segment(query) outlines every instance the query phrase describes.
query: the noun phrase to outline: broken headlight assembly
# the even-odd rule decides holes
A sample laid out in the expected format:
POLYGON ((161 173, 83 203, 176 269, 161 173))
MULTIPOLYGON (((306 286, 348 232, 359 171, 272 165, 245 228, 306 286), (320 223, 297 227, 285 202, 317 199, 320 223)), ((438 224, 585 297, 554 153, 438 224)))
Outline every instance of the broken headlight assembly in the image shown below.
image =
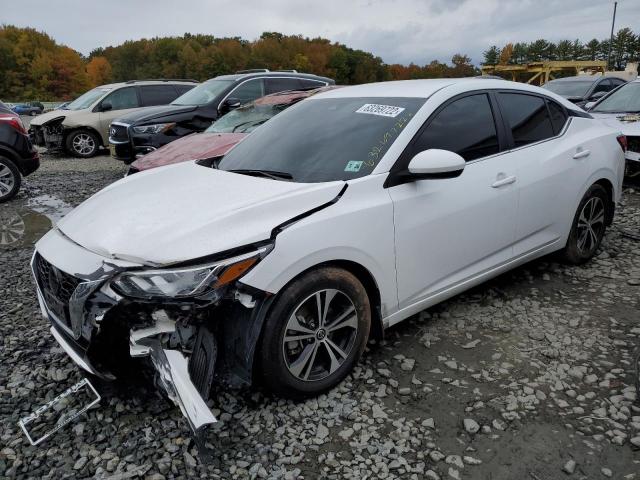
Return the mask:
POLYGON ((162 123, 160 124, 155 124, 143 126, 136 126, 132 127, 133 132, 137 134, 156 134, 164 132, 170 130, 176 123, 162 123))
POLYGON ((269 245, 251 252, 208 264, 199 266, 170 269, 136 270, 124 272, 115 277, 111 284, 117 292, 127 297, 147 299, 154 298, 160 298, 175 299, 196 297, 221 288, 240 278, 265 256, 273 248, 269 245))

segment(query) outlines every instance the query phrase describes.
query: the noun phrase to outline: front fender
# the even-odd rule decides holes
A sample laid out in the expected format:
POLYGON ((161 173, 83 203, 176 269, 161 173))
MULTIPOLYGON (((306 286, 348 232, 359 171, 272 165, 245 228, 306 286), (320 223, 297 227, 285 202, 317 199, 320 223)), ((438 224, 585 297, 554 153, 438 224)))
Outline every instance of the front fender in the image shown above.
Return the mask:
POLYGON ((261 290, 276 294, 287 284, 303 272, 323 263, 345 261, 356 263, 368 271, 377 285, 380 293, 381 313, 383 318, 397 311, 398 303, 396 283, 393 216, 393 206, 387 191, 382 186, 386 175, 368 176, 351 183, 339 201, 289 226, 276 235, 274 249, 242 279, 242 283, 261 290))

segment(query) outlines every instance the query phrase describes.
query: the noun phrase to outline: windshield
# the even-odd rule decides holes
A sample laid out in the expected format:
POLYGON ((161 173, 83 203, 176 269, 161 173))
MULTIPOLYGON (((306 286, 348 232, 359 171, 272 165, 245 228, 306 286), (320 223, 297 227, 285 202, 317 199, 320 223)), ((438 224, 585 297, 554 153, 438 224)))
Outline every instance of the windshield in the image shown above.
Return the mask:
POLYGON ((640 113, 640 82, 632 82, 624 85, 596 104, 589 112, 613 113, 617 112, 640 113))
POLYGON ((589 81, 552 81, 544 85, 543 87, 555 93, 564 97, 576 97, 583 98, 591 86, 593 82, 589 81))
POLYGON ((290 104, 268 105, 257 105, 251 103, 240 107, 228 113, 212 124, 206 131, 216 133, 249 133, 262 124, 291 105, 290 104))
POLYGON ((296 182, 322 182, 353 179, 370 174, 389 148, 425 101, 420 98, 339 98, 317 99, 301 102, 272 119, 262 128, 258 129, 232 149, 218 164, 218 168, 229 171, 246 170, 259 170, 286 173, 296 182))
POLYGON ((71 110, 79 110, 88 108, 100 98, 111 90, 110 88, 102 88, 98 87, 85 93, 66 106, 66 109, 71 110))
POLYGON ((234 81, 230 80, 210 80, 195 87, 176 99, 172 103, 173 105, 190 106, 198 106, 208 104, 221 94, 234 81))

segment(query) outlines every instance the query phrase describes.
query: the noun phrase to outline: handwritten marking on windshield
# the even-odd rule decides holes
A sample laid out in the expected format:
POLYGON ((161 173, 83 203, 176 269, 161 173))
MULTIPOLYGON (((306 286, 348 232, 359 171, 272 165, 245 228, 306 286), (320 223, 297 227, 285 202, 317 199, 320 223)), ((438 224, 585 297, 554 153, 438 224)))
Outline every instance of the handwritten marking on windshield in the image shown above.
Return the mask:
POLYGON ((365 166, 372 167, 376 165, 387 146, 391 142, 395 139, 407 124, 413 115, 412 113, 408 113, 394 122, 394 124, 385 132, 377 143, 369 151, 367 160, 364 163, 365 166))

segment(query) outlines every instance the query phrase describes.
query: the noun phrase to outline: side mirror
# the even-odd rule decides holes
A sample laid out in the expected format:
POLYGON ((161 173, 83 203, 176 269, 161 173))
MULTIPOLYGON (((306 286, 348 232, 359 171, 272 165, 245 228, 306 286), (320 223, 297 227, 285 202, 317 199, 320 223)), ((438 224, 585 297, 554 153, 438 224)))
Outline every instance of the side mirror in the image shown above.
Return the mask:
POLYGON ((584 110, 589 110, 594 106, 596 102, 594 101, 593 101, 586 103, 584 106, 584 110))
POLYGON ((223 108, 228 111, 236 108, 240 107, 241 103, 241 102, 238 98, 230 97, 225 100, 223 104, 223 108))
POLYGON ((592 95, 591 94, 590 100, 594 101, 599 99, 606 95, 607 92, 602 91, 598 91, 600 92, 597 92, 592 95))
POLYGON ((433 179, 454 178, 460 176, 465 167, 465 160, 459 155, 450 151, 438 149, 430 149, 418 153, 413 157, 409 164, 408 169, 410 177, 417 180, 424 179, 433 179))
POLYGON ((100 109, 102 111, 108 111, 112 110, 113 107, 111 103, 112 102, 106 101, 102 103, 100 109))

